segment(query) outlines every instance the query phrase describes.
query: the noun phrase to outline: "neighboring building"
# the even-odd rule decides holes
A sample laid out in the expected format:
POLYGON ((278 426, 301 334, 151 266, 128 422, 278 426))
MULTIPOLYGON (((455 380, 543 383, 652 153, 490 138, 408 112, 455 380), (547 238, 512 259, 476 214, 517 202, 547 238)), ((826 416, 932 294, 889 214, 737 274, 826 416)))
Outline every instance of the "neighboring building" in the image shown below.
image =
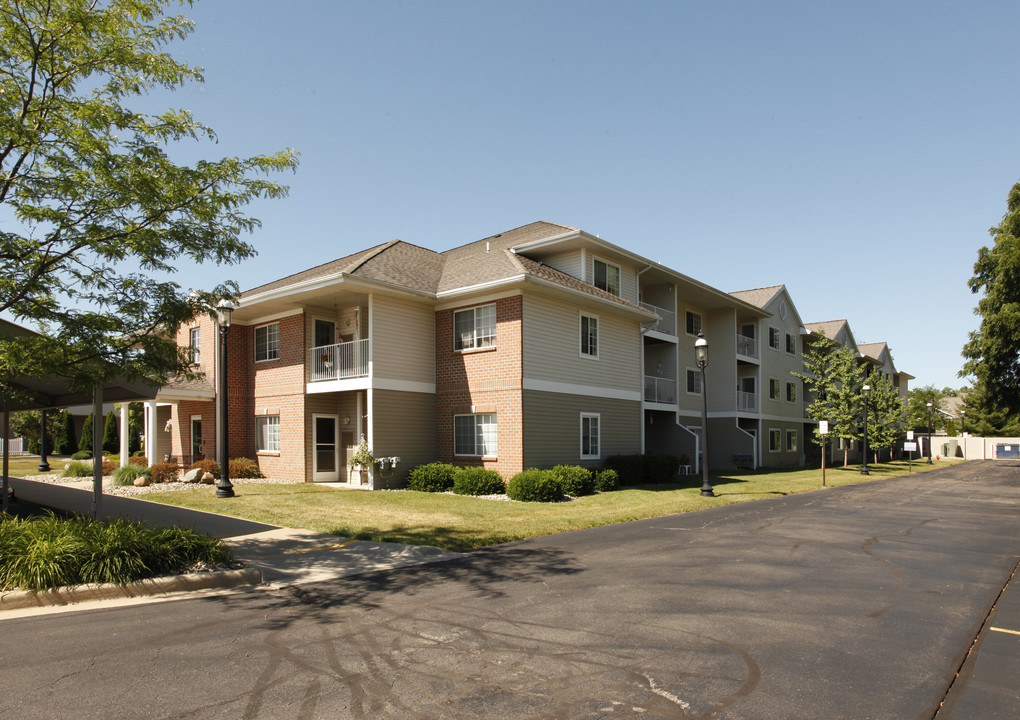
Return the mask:
POLYGON ((879 372, 889 378, 892 385, 897 391, 902 400, 906 403, 909 397, 908 382, 915 377, 902 371, 898 371, 894 364, 891 352, 885 342, 867 343, 859 346, 860 355, 870 364, 875 366, 879 372))

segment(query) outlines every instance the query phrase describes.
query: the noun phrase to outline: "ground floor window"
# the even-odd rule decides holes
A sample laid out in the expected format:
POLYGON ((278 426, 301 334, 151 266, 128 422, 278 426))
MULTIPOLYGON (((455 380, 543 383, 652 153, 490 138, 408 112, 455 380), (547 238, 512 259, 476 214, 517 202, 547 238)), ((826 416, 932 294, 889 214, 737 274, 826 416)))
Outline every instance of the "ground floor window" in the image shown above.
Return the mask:
POLYGON ((797 451, 797 430, 786 430, 786 451, 797 451))
POLYGON ((778 429, 769 429, 769 452, 779 452, 781 449, 781 431, 778 429))
POLYGON ((454 454, 462 456, 478 456, 497 457, 497 422, 495 413, 481 413, 470 415, 455 415, 454 420, 454 454))
POLYGON ((280 424, 278 415, 268 415, 256 417, 256 442, 258 451, 280 452, 280 424))
POLYGON ((598 459, 600 456, 600 416, 596 414, 581 413, 581 425, 580 429, 581 435, 580 455, 582 459, 598 459))

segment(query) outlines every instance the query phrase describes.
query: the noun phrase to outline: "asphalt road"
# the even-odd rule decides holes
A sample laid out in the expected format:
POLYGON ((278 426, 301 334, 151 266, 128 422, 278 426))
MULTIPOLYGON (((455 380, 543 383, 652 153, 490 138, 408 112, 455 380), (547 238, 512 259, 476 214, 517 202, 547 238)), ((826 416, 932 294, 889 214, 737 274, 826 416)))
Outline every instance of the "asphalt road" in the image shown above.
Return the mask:
POLYGON ((986 461, 907 477, 529 540, 480 551, 461 559, 350 578, 340 582, 0 621, 0 718, 33 718, 718 718, 775 719, 1014 718, 1020 713, 1020 634, 1020 596, 1009 584, 1020 557, 1020 464, 986 461))

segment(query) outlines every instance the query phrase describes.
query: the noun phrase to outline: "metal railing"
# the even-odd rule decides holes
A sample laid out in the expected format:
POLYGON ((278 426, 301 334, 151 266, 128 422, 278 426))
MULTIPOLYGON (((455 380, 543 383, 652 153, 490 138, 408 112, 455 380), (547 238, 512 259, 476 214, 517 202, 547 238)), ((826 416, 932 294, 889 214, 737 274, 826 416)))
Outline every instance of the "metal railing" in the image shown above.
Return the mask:
POLYGON ((737 342, 736 351, 738 355, 757 359, 759 357, 758 352, 757 342, 755 338, 750 338, 740 334, 736 334, 737 342))
POLYGON ((368 339, 364 339, 311 348, 308 352, 308 358, 307 365, 309 382, 313 382, 364 377, 368 375, 368 339))
POLYGON ((651 329, 665 334, 676 335, 676 325, 675 314, 673 311, 644 302, 640 302, 640 306, 657 314, 662 318, 653 325, 651 329))
POLYGON ((676 390, 677 384, 675 380, 671 379, 652 376, 645 376, 644 381, 644 398, 646 402, 655 402, 673 404, 677 403, 676 396, 676 390))
POLYGON ((757 393, 738 391, 737 394, 737 399, 738 411, 749 412, 756 412, 758 408, 757 403, 757 393))

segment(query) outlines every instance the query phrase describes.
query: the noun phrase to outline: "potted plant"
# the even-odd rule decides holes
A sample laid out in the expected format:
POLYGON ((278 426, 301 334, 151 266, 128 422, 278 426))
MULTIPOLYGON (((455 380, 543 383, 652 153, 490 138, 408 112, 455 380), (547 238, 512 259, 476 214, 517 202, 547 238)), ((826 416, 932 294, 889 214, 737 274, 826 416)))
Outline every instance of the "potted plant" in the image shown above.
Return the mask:
POLYGON ((331 369, 333 364, 332 360, 330 357, 329 353, 324 352, 320 354, 320 360, 326 369, 331 369))
POLYGON ((349 459, 349 465, 358 470, 361 476, 361 481, 364 485, 367 481, 368 470, 375 464, 375 458, 363 435, 355 452, 349 459))

